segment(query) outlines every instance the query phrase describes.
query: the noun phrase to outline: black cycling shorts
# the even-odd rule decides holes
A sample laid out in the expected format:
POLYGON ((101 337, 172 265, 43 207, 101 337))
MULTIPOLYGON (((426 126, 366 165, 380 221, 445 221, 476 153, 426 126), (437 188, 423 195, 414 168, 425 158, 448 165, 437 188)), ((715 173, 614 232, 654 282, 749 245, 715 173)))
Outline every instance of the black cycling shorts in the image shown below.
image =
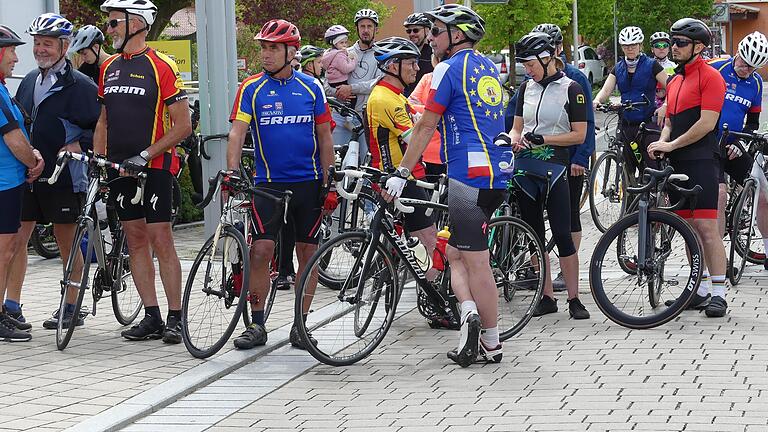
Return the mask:
MULTIPOLYGON (((671 164, 675 170, 675 173, 688 175, 689 179, 685 182, 678 182, 677 184, 687 189, 692 188, 697 184, 701 186, 702 190, 696 197, 696 201, 692 210, 687 203, 685 209, 674 211, 680 216, 686 219, 696 218, 697 219, 716 219, 718 211, 718 202, 719 190, 718 179, 720 169, 718 159, 710 159, 708 160, 679 160, 671 161, 671 164)), ((680 199, 679 195, 670 190, 669 193, 670 203, 677 203, 680 199)))
MULTIPOLYGON (((426 215, 427 208, 417 206, 412 213, 403 213, 404 224, 408 231, 411 232, 422 230, 431 226, 435 223, 432 214, 429 216, 426 215)), ((419 187, 412 183, 408 183, 404 188, 401 195, 402 198, 418 199, 419 200, 429 201, 430 199, 429 193, 424 189, 419 187)))
MULTIPOLYGON (((560 257, 572 256, 576 251, 571 234, 572 205, 570 201, 570 193, 569 185, 571 178, 566 173, 552 183, 546 203, 546 207, 550 229, 560 257)), ((541 195, 535 199, 525 193, 519 193, 518 200, 522 219, 530 225, 544 246, 547 242, 541 195)), ((536 182, 544 182, 537 179, 536 182)))
POLYGON ((582 230, 580 219, 580 204, 583 191, 584 181, 584 175, 576 176, 570 176, 570 166, 567 172, 569 189, 570 193, 570 206, 571 210, 570 215, 570 232, 581 232, 582 230))
POLYGON ((753 160, 748 154, 742 154, 742 155, 732 160, 731 160, 726 157, 718 157, 719 172, 718 181, 722 184, 726 183, 725 178, 726 173, 739 184, 743 185, 745 180, 750 174, 752 168, 753 160))
POLYGON ((507 192, 503 189, 480 189, 469 186, 454 179, 450 179, 448 189, 448 206, 451 235, 448 244, 462 251, 482 251, 488 249, 488 224, 492 215, 504 200, 507 192))
POLYGON ((110 170, 109 199, 116 209, 119 221, 127 221, 145 219, 147 223, 168 223, 172 221, 173 201, 173 187, 174 177, 170 171, 162 169, 146 168, 147 176, 143 197, 143 201, 136 204, 131 203, 137 192, 138 179, 133 177, 118 177, 116 171, 110 170))
POLYGON ((85 193, 76 193, 66 189, 56 188, 46 182, 35 182, 25 188, 23 199, 22 216, 22 221, 34 221, 39 223, 72 224, 76 223, 85 202, 85 193))
MULTIPOLYGON (((288 183, 261 183, 254 186, 261 190, 272 193, 279 198, 285 190, 291 190, 292 194, 288 208, 288 222, 293 224, 296 243, 318 244, 319 238, 319 230, 322 218, 323 199, 322 194, 322 184, 320 180, 313 180, 304 182, 288 183)), ((253 207, 255 215, 254 222, 256 232, 254 240, 266 239, 275 241, 284 222, 282 214, 275 214, 276 209, 282 213, 282 208, 278 209, 278 203, 265 197, 253 196, 253 207)))
POLYGON ((21 225, 20 220, 21 222, 22 203, 24 191, 29 184, 23 182, 20 186, 0 191, 0 234, 16 234, 21 225))

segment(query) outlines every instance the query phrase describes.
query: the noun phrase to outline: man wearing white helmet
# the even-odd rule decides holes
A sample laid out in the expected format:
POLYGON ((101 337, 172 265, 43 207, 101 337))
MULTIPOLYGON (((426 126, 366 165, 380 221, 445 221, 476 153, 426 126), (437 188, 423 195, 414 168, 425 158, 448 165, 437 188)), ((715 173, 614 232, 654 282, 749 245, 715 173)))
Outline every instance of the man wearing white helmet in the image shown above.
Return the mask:
MULTIPOLYGON (((648 100, 648 105, 635 110, 623 112, 617 135, 620 140, 627 143, 635 139, 640 123, 651 124, 651 119, 656 108, 654 101, 657 86, 666 89, 667 74, 657 61, 645 55, 642 51, 644 36, 642 31, 639 27, 629 26, 621 30, 618 41, 625 56, 615 66, 608 75, 602 88, 593 101, 596 106, 607 101, 614 88, 618 87, 622 102, 641 102, 648 100)), ((625 145, 625 160, 631 163, 641 171, 643 167, 636 163, 637 159, 629 145, 625 145)), ((641 142, 640 145, 645 164, 653 164, 652 160, 646 155, 647 142, 641 142)))
MULTIPOLYGON (((33 146, 39 150, 46 163, 46 168, 38 181, 31 184, 25 190, 22 214, 22 225, 18 235, 20 244, 27 243, 37 223, 52 223, 63 264, 67 262, 76 231, 76 222, 79 215, 87 186, 86 167, 81 164, 72 164, 65 168, 59 180, 53 185, 47 184, 47 178, 51 176, 59 152, 65 150, 79 152, 92 147, 93 130, 98 119, 100 108, 96 100, 96 84, 86 76, 75 70, 71 62, 65 58, 74 26, 59 14, 46 13, 35 19, 26 31, 34 38, 33 54, 39 67, 26 74, 17 91, 16 99, 27 113, 33 113, 29 130, 33 146)), ((20 321, 24 321, 19 302, 27 264, 27 248, 18 248, 11 266, 6 303, 10 314, 20 321)), ((60 315, 58 311, 42 325, 48 329, 55 329, 60 315)), ((79 275, 83 257, 76 253, 73 275, 79 275)), ((70 289, 68 301, 73 311, 78 289, 70 289)), ((64 311, 65 323, 73 317, 71 311, 64 311)), ((75 324, 82 325, 82 318, 78 317, 75 324)))
MULTIPOLYGON (((738 53, 732 59, 718 59, 709 61, 710 65, 719 71, 726 83, 726 93, 723 108, 718 123, 718 129, 722 134, 723 126, 727 125, 729 130, 737 132, 742 131, 750 132, 758 129, 762 98, 763 80, 756 70, 768 64, 768 40, 765 35, 756 31, 746 36, 738 45, 738 53)), ((736 145, 730 145, 734 140, 729 138, 729 144, 725 149, 721 149, 718 207, 718 222, 721 235, 725 233, 725 209, 727 197, 724 173, 742 185, 752 169, 753 158, 746 154, 742 154, 736 145)), ((768 250, 768 199, 765 193, 760 193, 757 211, 757 224, 763 238, 765 250, 768 250)), ((766 179, 764 175, 758 177, 765 188, 766 179)), ((768 270, 768 259, 763 264, 768 270)))
POLYGON ((179 159, 175 152, 175 145, 185 139, 192 131, 187 99, 177 66, 173 60, 147 46, 146 39, 149 28, 154 22, 157 12, 156 6, 147 0, 108 0, 101 5, 101 10, 108 13, 107 31, 118 54, 112 56, 102 65, 99 80, 98 100, 103 104, 94 139, 94 151, 122 164, 127 174, 143 171, 147 173, 143 202, 134 205, 127 197, 135 195, 138 179, 126 175, 111 182, 110 195, 127 237, 131 269, 141 269, 131 273, 145 308, 145 318, 137 325, 122 332, 122 336, 130 340, 162 339, 167 343, 179 343, 181 339, 181 267, 174 245, 171 227, 171 215, 174 175, 179 171, 179 159), (151 251, 158 257, 160 274, 168 302, 167 326, 163 321, 158 304, 155 288, 155 271, 151 251))
POLYGON ((101 65, 109 58, 109 54, 102 49, 104 41, 104 36, 100 29, 92 25, 86 25, 75 32, 72 38, 72 42, 68 50, 69 55, 78 54, 82 60, 82 63, 78 70, 92 79, 94 82, 98 83, 99 70, 101 65))

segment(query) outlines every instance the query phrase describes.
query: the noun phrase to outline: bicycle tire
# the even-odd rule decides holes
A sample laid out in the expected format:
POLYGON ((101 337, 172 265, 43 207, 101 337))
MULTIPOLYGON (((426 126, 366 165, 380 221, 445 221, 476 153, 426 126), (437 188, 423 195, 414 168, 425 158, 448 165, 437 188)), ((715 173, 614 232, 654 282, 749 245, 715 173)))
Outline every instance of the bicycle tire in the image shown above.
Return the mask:
POLYGON ((740 281, 747 261, 750 254, 750 247, 754 228, 752 223, 754 219, 754 213, 755 209, 754 196, 757 187, 754 179, 751 178, 746 180, 740 194, 739 198, 732 214, 731 229, 731 240, 728 265, 729 265, 728 277, 732 285, 737 285, 740 281))
POLYGON ((114 315, 117 321, 124 326, 130 325, 137 318, 143 307, 143 302, 140 296, 133 280, 130 265, 130 259, 128 252, 124 231, 121 230, 118 239, 114 240, 113 248, 116 247, 115 252, 120 251, 113 264, 117 268, 111 269, 111 273, 114 277, 111 289, 111 301, 114 315))
POLYGON ((42 225, 44 224, 36 224, 35 228, 33 229, 30 241, 36 253, 40 256, 47 259, 52 259, 60 256, 60 251, 53 232, 53 228, 52 224, 42 225))
MULTIPOLYGON (((638 329, 647 329, 659 326, 675 318, 685 309, 696 293, 704 265, 702 247, 693 229, 680 217, 670 212, 658 210, 648 210, 648 224, 666 225, 680 236, 684 244, 677 247, 669 246, 668 250, 685 253, 686 247, 691 258, 687 261, 690 268, 682 292, 675 296, 671 305, 657 314, 649 316, 639 316, 628 313, 616 306, 607 292, 603 276, 603 268, 607 267, 603 261, 613 253, 608 250, 620 233, 638 224, 640 214, 634 213, 626 215, 609 228, 596 245, 589 267, 590 284, 593 297, 600 310, 612 321, 627 328, 638 329)), ((639 314, 644 313, 648 291, 644 283, 634 285, 631 291, 638 290, 638 296, 642 295, 642 301, 635 302, 639 314)), ((634 279, 622 275, 617 279, 621 282, 634 279)), ((670 263, 666 256, 663 261, 665 266, 670 263)), ((675 236, 669 236, 670 242, 675 236)), ((618 290, 623 293, 628 290, 618 290)), ((656 249, 654 240, 654 253, 656 249)))
POLYGON ((310 354, 320 362, 333 366, 344 366, 353 364, 365 358, 380 344, 393 322, 397 304, 399 286, 394 262, 385 245, 377 242, 370 267, 364 274, 362 267, 371 241, 369 232, 351 231, 339 235, 321 247, 309 260, 296 288, 295 314, 298 318, 307 312, 307 321, 300 319, 295 321, 299 336, 310 354), (317 307, 319 291, 309 294, 308 276, 313 273, 323 255, 336 247, 340 259, 342 250, 351 259, 348 263, 349 272, 341 289, 346 294, 347 285, 356 287, 362 274, 365 283, 382 281, 379 291, 383 291, 385 303, 384 308, 380 303, 380 293, 374 296, 377 301, 377 307, 366 316, 366 339, 354 335, 355 329, 361 329, 359 322, 348 322, 356 316, 361 317, 359 301, 363 298, 363 292, 352 292, 347 296, 333 295, 329 297, 331 303, 323 307, 317 307), (310 342, 310 333, 318 342, 317 347, 310 342), (378 262, 379 273, 373 273, 371 269, 377 269, 373 262, 378 262), (316 310, 310 310, 308 302, 312 302, 316 310), (345 241, 351 245, 344 246, 345 241), (351 253, 354 249, 359 253, 351 253), (333 337, 341 338, 333 341, 333 337))
POLYGON ((602 192, 605 189, 604 184, 615 181, 615 172, 619 165, 618 155, 612 151, 605 151, 597 160, 590 174, 589 185, 589 193, 590 213, 595 226, 603 233, 624 214, 625 209, 624 198, 624 183, 626 178, 624 172, 619 173, 621 184, 609 187, 607 192, 602 192), (607 198, 604 193, 611 194, 607 198), (611 206, 611 204, 618 204, 618 206, 611 206), (606 208, 601 210, 601 206, 606 208))
POLYGON ((590 178, 591 168, 596 166, 597 156, 594 150, 590 157, 589 162, 589 168, 590 168, 584 177, 584 183, 582 192, 579 203, 579 210, 583 209, 584 204, 589 201, 590 187, 590 178))
POLYGON ((510 216, 492 218, 489 224, 489 253, 491 267, 499 294, 499 320, 500 340, 504 341, 520 332, 530 320, 543 294, 544 283, 546 276, 546 267, 541 266, 542 257, 548 256, 543 244, 530 226, 519 218, 510 216), (533 257, 538 257, 538 270, 533 262, 533 257), (529 279, 529 274, 538 277, 535 281, 529 279))
MULTIPOLYGON (((243 235, 232 226, 223 226, 218 241, 222 242, 220 252, 211 253, 212 248, 218 247, 214 245, 215 234, 209 237, 195 258, 185 285, 182 301, 182 338, 188 351, 196 358, 207 358, 217 353, 230 338, 242 314, 248 291, 248 279, 250 272, 248 249, 243 235), (205 323, 197 324, 195 320, 201 307, 193 305, 201 299, 203 303, 207 303, 214 309, 218 307, 225 319, 221 320, 212 319, 211 321, 226 322, 226 327, 217 332, 217 336, 210 337, 210 326, 205 323), (205 273, 201 284, 194 278, 200 269, 205 273), (221 275, 210 274, 212 270, 221 269, 221 275), (198 328, 209 333, 200 338, 198 328), (217 283, 219 287, 209 286, 210 282, 217 283), (197 290, 201 290, 202 294, 198 294, 197 290)), ((207 319, 203 316, 201 320, 207 319)))
MULTIPOLYGON (((76 257, 84 257, 81 249, 81 243, 87 232, 87 225, 84 223, 79 223, 76 229, 73 242, 61 282, 61 296, 58 313, 58 319, 56 329, 56 341, 57 349, 64 350, 70 341, 76 326, 70 321, 70 326, 64 327, 64 317, 67 304, 67 289, 71 284, 71 276, 74 269, 76 257)), ((87 241, 85 256, 83 260, 83 266, 80 272, 80 281, 77 287, 78 292, 72 313, 72 317, 79 317, 80 311, 86 290, 88 286, 88 275, 90 268, 91 261, 94 251, 94 245, 93 240, 89 237, 87 241)))

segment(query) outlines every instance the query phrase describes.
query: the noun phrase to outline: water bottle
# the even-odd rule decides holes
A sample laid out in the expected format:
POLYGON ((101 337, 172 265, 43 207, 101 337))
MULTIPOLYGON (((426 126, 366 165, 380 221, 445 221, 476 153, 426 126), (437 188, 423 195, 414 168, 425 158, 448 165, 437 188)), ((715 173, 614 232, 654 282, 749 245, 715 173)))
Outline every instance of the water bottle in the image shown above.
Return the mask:
POLYGON ((630 143, 630 148, 631 148, 638 163, 642 163, 643 158, 641 153, 639 149, 638 143, 637 143, 633 141, 631 142, 630 143))
POLYGON ((356 168, 358 166, 359 150, 359 142, 355 140, 348 141, 349 142, 347 151, 342 162, 342 169, 352 168, 356 168))
POLYGON ((424 271, 430 267, 429 256, 425 246, 421 242, 417 241, 415 245, 410 248, 416 261, 419 265, 420 268, 424 271))
POLYGON ((450 233, 447 226, 437 233, 437 241, 435 249, 433 253, 432 266, 435 270, 444 271, 445 267, 445 256, 446 246, 449 240, 451 234, 450 233))
MULTIPOLYGON (((86 258, 88 243, 88 233, 86 232, 81 240, 80 247, 83 257, 84 261, 86 258)), ((95 250, 93 250, 92 253, 91 259, 91 263, 96 263, 97 261, 95 250)))

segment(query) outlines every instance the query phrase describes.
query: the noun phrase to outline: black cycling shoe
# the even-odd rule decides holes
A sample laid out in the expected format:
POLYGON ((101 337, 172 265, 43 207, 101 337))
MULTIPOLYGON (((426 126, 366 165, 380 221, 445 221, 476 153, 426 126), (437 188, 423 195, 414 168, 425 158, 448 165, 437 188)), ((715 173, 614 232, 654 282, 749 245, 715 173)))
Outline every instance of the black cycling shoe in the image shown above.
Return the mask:
POLYGON ((591 318, 589 313, 584 306, 580 301, 578 297, 568 300, 569 315, 576 320, 587 319, 591 318))
MULTIPOLYGON (((45 329, 54 330, 57 328, 58 322, 59 310, 53 311, 52 317, 48 319, 43 322, 43 326, 45 329)), ((75 326, 80 326, 84 325, 84 319, 87 314, 81 311, 78 317, 75 321, 75 326)), ((69 328, 69 321, 71 321, 71 315, 65 313, 63 328, 69 328)))
MULTIPOLYGON (((689 310, 700 310, 706 308, 709 302, 710 298, 710 293, 705 296, 701 296, 696 293, 686 309, 689 310)), ((673 300, 669 300, 665 301, 665 305, 669 307, 677 301, 677 299, 673 300)), ((685 298, 690 295, 690 291, 686 289, 683 292, 682 297, 685 298)))
POLYGON ((2 308, 2 312, 6 314, 7 318, 13 325, 16 329, 24 331, 31 331, 32 325, 26 322, 20 310, 16 312, 12 313, 7 311, 4 305, 2 308))
MULTIPOLYGON (((289 339, 291 346, 299 349, 306 350, 306 346, 305 345, 299 334, 298 327, 294 325, 290 332, 289 339)), ((311 344, 316 347, 318 344, 317 340, 313 337, 312 337, 311 333, 307 333, 311 344)))
POLYGON ((566 284, 564 280, 563 272, 559 272, 557 276, 553 281, 553 291, 556 292, 561 292, 566 290, 566 284))
POLYGON ((528 290, 537 290, 539 282, 539 275, 532 267, 528 266, 522 270, 518 270, 516 276, 514 283, 516 285, 521 289, 528 290))
POLYGON ((294 278, 290 275, 285 276, 279 275, 274 282, 277 290, 290 290, 294 283, 294 278))
POLYGON ((13 342, 23 342, 31 340, 32 335, 28 332, 22 331, 15 327, 10 318, 5 312, 0 312, 0 341, 13 342))
POLYGON ((705 313, 707 317, 724 317, 727 312, 727 303, 725 299, 719 296, 714 296, 707 305, 705 309, 705 313))
POLYGON ((502 346, 500 343, 494 348, 487 348, 483 342, 481 341, 479 345, 480 346, 479 357, 486 363, 500 363, 502 359, 503 355, 502 350, 502 346))
POLYGON ((167 323, 163 332, 162 337, 163 342, 169 344, 177 344, 182 341, 181 330, 181 322, 178 318, 174 317, 168 317, 167 323))
POLYGON ((234 345, 237 349, 251 349, 257 346, 262 346, 266 344, 267 340, 267 332, 264 326, 254 323, 253 323, 248 326, 244 332, 233 341, 234 345))
POLYGON ((462 324, 460 338, 460 348, 452 350, 447 353, 447 357, 459 365, 464 369, 476 361, 479 353, 479 339, 481 328, 481 322, 479 314, 475 310, 466 316, 465 320, 462 324))
POLYGON ((145 315, 141 322, 127 330, 121 332, 122 337, 133 341, 152 340, 162 339, 165 326, 162 320, 158 321, 150 315, 145 315))
POLYGON ((543 295, 541 300, 536 307, 532 315, 534 317, 542 316, 547 314, 556 313, 558 310, 557 304, 557 300, 546 295, 543 295))

